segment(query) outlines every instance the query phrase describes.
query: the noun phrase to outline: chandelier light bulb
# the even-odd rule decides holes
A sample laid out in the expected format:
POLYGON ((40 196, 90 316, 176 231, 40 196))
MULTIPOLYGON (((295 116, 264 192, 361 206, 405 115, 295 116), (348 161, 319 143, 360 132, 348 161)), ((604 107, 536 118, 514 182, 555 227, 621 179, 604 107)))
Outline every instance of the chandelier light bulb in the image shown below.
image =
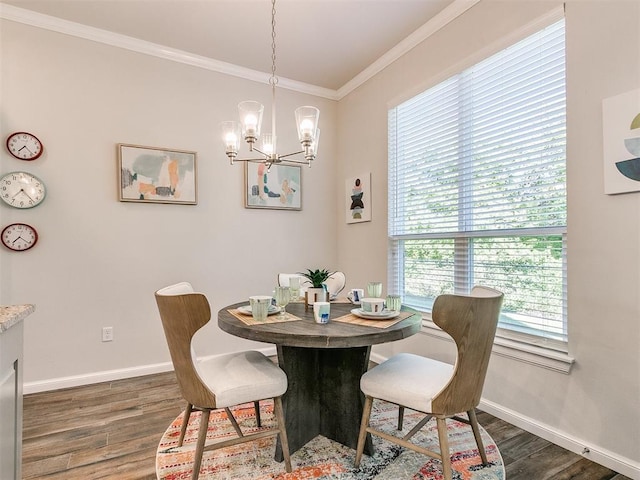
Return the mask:
POLYGON ((316 107, 308 106, 303 106, 295 109, 295 114, 298 131, 299 140, 304 148, 308 148, 314 140, 314 135, 316 131, 319 117, 319 111, 316 107))
POLYGON ((227 156, 232 160, 236 157, 240 147, 240 143, 241 127, 238 121, 226 121, 221 123, 222 131, 222 138, 227 156))
POLYGON ((304 119, 301 123, 300 128, 300 130, 305 140, 312 140, 313 123, 312 121, 308 119, 304 119))
POLYGON ((256 132, 257 123, 257 119, 255 115, 251 114, 247 114, 244 120, 245 128, 247 135, 255 136, 256 132))
POLYGON ((264 137, 262 149, 265 155, 270 157, 274 154, 276 150, 275 145, 276 141, 275 137, 271 134, 265 134, 264 137))
POLYGON ((225 140, 227 151, 231 149, 231 150, 235 148, 235 146, 237 143, 237 136, 233 133, 228 133, 226 136, 225 140))

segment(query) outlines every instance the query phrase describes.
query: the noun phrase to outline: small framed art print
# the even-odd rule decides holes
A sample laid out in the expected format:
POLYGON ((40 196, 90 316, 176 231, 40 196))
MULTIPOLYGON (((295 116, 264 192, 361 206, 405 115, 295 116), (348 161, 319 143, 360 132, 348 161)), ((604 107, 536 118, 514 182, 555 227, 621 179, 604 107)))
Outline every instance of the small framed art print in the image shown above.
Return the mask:
POLYGON ((346 223, 357 223, 371 221, 371 174, 368 172, 345 179, 345 201, 346 223))
POLYGON ((244 202, 246 208, 280 209, 289 210, 302 210, 302 196, 301 167, 293 165, 272 165, 269 169, 265 163, 255 162, 245 162, 245 171, 244 202))

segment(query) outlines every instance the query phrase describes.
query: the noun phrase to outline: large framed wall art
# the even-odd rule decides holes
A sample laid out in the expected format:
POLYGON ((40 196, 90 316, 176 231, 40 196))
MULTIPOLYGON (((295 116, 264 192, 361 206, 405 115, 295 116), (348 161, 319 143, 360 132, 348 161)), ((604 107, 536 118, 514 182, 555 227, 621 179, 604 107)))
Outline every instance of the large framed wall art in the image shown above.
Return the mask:
POLYGON ((119 201, 126 202, 160 203, 181 204, 197 204, 197 152, 126 144, 118 144, 119 186, 119 201))

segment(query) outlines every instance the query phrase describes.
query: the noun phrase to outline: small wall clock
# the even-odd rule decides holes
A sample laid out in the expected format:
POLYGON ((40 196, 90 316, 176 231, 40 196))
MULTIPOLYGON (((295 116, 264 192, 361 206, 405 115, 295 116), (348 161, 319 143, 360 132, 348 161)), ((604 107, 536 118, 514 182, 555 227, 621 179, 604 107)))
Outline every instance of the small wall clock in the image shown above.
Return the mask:
POLYGON ((30 161, 39 158, 43 152, 43 146, 39 139, 33 134, 26 132, 14 132, 7 139, 6 145, 9 152, 12 155, 17 159, 30 161))
POLYGON ((21 223, 15 223, 7 226, 3 229, 0 238, 4 246, 14 251, 25 251, 31 249, 37 243, 38 237, 37 231, 32 226, 21 223))
POLYGON ((13 207, 23 209, 32 208, 40 204, 44 199, 46 195, 46 189, 44 183, 34 175, 26 172, 11 172, 0 178, 0 198, 7 204, 13 207))

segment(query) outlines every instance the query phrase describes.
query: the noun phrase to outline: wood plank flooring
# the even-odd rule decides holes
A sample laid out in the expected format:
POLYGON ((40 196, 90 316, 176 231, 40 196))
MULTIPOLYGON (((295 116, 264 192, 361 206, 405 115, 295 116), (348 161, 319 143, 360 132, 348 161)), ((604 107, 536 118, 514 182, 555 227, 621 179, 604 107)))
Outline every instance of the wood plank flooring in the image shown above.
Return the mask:
MULTIPOLYGON (((23 452, 23 480, 45 479, 84 480, 104 479, 131 480, 155 480, 155 452, 161 436, 169 424, 184 408, 174 373, 159 374, 29 395, 24 396, 23 452)), ((478 420, 498 444, 504 460, 508 480, 631 480, 626 477, 585 459, 505 422, 484 412, 478 412, 478 420)))

